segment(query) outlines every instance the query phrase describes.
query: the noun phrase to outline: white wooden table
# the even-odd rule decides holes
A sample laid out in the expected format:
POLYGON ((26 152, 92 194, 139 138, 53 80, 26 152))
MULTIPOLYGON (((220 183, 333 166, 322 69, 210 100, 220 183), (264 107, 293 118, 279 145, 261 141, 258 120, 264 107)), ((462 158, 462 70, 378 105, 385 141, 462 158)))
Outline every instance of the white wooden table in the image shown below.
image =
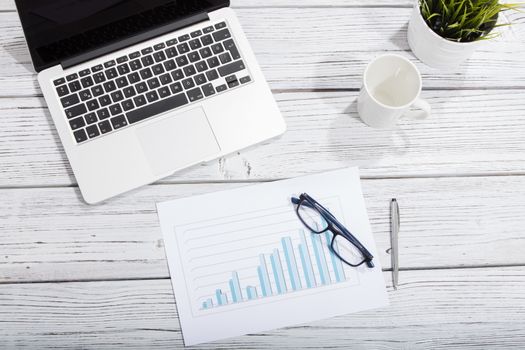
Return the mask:
POLYGON ((232 2, 288 124, 288 132, 278 140, 196 167, 97 206, 84 205, 39 90, 12 0, 0 0, 0 349, 85 348, 89 349, 180 348, 183 344, 154 202, 353 165, 360 165, 366 201, 389 290, 391 307, 204 345, 203 348, 383 348, 502 348, 525 347, 525 14, 510 15, 518 24, 505 30, 502 37, 487 43, 463 66, 451 72, 434 71, 417 61, 408 48, 406 32, 411 0, 236 0, 232 2), (374 130, 359 122, 355 102, 364 65, 382 52, 396 52, 413 60, 423 73, 424 85, 423 97, 431 102, 434 114, 428 121, 404 122, 393 132, 374 130), (400 287, 395 292, 391 287, 389 244, 389 199, 397 196, 401 208, 400 259, 400 287))

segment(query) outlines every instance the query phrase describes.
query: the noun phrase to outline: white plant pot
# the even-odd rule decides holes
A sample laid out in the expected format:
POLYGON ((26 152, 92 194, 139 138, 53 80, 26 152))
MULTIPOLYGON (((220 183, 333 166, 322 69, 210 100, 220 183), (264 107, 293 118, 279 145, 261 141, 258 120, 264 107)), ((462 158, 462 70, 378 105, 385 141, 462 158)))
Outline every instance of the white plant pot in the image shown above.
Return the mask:
POLYGON ((482 43, 481 41, 476 41, 464 43, 451 41, 443 38, 434 32, 427 24, 423 18, 420 10, 419 1, 416 1, 409 23, 408 30, 408 43, 415 56, 424 63, 433 68, 450 69, 455 67, 470 57, 474 52, 482 43))

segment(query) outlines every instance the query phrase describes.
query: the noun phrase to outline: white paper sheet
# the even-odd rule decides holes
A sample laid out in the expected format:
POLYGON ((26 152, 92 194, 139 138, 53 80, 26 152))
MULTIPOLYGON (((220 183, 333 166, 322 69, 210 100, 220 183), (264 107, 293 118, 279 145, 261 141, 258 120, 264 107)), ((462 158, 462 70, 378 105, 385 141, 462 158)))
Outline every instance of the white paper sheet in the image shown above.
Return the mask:
POLYGON ((358 168, 350 168, 287 180, 244 187, 236 189, 164 202, 157 205, 185 345, 191 345, 298 324, 349 313, 389 305, 379 259, 374 257, 375 268, 364 266, 355 268, 339 263, 328 247, 327 240, 331 234, 314 235, 298 219, 290 198, 306 192, 330 210, 363 244, 373 255, 377 255, 361 189, 358 168))

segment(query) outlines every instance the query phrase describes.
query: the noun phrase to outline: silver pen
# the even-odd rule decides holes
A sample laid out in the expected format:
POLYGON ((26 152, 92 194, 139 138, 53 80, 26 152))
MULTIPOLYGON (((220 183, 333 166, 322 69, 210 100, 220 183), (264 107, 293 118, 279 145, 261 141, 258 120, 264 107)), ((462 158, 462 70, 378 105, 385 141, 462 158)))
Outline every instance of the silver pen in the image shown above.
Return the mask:
POLYGON ((400 225, 399 207, 396 199, 392 198, 390 205, 390 209, 391 237, 391 248, 390 252, 391 256, 392 274, 392 279, 393 287, 396 291, 398 285, 399 265, 398 237, 400 225))

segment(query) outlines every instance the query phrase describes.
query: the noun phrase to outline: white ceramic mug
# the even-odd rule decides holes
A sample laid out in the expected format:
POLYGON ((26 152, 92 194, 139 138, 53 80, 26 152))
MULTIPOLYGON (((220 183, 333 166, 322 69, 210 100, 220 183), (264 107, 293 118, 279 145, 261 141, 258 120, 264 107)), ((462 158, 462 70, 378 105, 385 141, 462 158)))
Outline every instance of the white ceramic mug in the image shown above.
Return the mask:
POLYGON ((363 83, 358 100, 358 111, 362 120, 370 126, 378 128, 390 128, 396 125, 400 117, 405 117, 419 119, 427 118, 431 113, 431 108, 427 101, 419 98, 422 87, 421 75, 414 64, 402 56, 394 54, 387 54, 378 57, 368 64, 363 76, 363 83), (409 111, 411 107, 419 109, 419 111, 409 111))

